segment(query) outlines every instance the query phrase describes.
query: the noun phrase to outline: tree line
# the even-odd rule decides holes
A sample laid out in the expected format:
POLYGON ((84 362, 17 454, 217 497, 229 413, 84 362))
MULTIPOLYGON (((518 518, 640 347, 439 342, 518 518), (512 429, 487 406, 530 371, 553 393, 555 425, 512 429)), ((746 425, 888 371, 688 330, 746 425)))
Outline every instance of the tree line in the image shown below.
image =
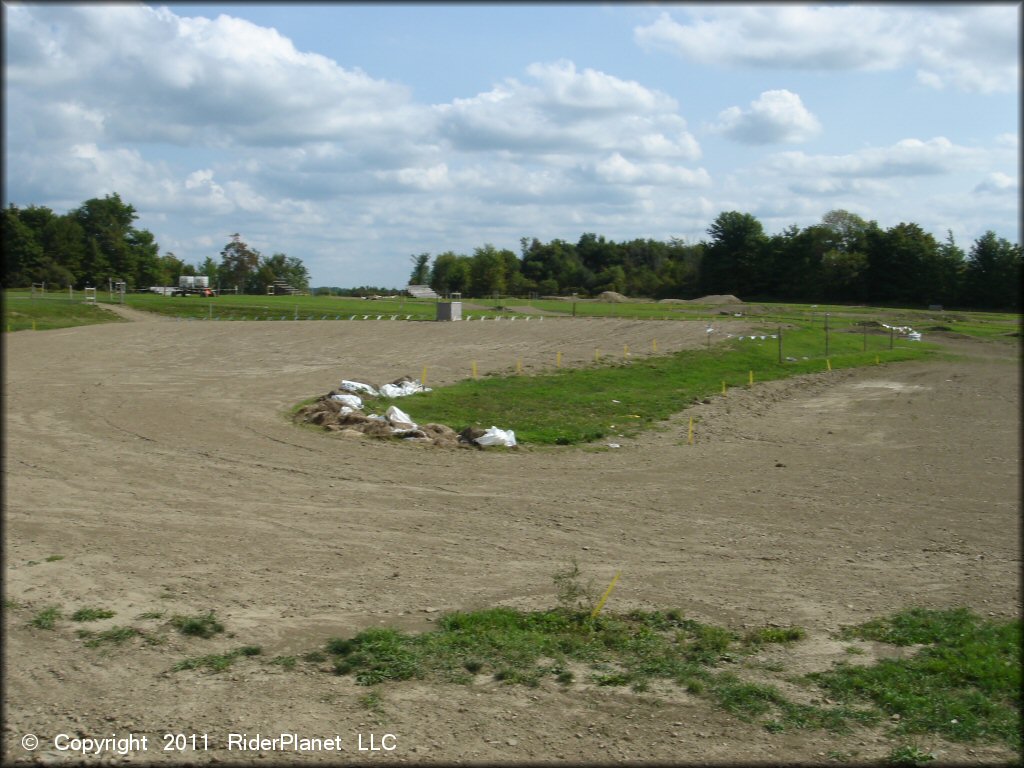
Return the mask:
POLYGON ((27 287, 36 282, 55 287, 107 286, 108 281, 125 282, 128 290, 158 286, 176 286, 181 275, 207 275, 211 286, 237 290, 243 293, 265 293, 267 287, 279 279, 300 290, 309 290, 309 273, 300 259, 280 253, 264 256, 234 235, 221 251, 219 262, 209 255, 199 264, 188 264, 170 251, 161 255, 153 233, 133 226, 138 216, 135 208, 114 193, 101 198, 92 198, 62 216, 43 206, 19 207, 13 204, 4 210, 3 229, 4 270, 2 287, 27 287))
MULTIPOLYGON (((481 297, 500 295, 594 295, 608 291, 649 298, 694 298, 709 294, 734 294, 745 300, 854 303, 918 306, 937 305, 1020 311, 1021 247, 989 231, 977 239, 966 253, 949 234, 941 243, 915 223, 901 223, 887 229, 846 210, 832 210, 816 224, 769 235, 755 216, 735 211, 722 212, 707 230, 708 238, 700 241, 637 239, 619 242, 586 232, 575 242, 521 238, 519 254, 486 243, 468 255, 447 251, 433 257, 428 253, 414 254, 410 284, 429 284, 437 293, 481 297)), ((86 201, 62 216, 43 206, 10 206, 4 210, 4 287, 22 287, 43 282, 56 287, 104 286, 109 280, 124 281, 129 289, 176 285, 180 275, 208 275, 212 286, 259 294, 278 279, 300 290, 309 290, 309 273, 301 260, 279 252, 265 257, 235 234, 221 251, 219 261, 211 256, 192 266, 170 252, 161 255, 153 234, 134 226, 138 212, 115 193, 86 201)), ((391 292, 380 289, 348 289, 354 295, 391 292)))
POLYGON ((610 290, 635 297, 688 299, 710 294, 733 294, 745 300, 884 304, 903 306, 941 305, 1019 311, 1022 249, 989 231, 977 239, 966 254, 950 233, 941 243, 915 223, 901 223, 887 229, 846 210, 832 210, 816 224, 803 228, 794 226, 770 236, 754 215, 733 211, 721 213, 707 230, 709 238, 695 243, 641 239, 618 242, 585 232, 575 244, 557 238, 544 244, 535 238, 521 238, 521 254, 487 244, 466 255, 447 251, 432 258, 427 252, 412 256, 411 284, 429 284, 437 293, 479 297, 499 295, 593 295, 610 290))

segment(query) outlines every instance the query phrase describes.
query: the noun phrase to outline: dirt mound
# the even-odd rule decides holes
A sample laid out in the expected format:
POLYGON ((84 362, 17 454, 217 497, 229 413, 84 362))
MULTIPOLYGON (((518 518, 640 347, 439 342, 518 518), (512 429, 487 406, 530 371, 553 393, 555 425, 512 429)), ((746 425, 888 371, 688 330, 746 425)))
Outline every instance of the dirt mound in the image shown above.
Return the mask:
MULTIPOLYGON (((298 409, 292 418, 298 423, 314 425, 340 436, 350 438, 375 438, 383 440, 400 439, 405 441, 427 443, 440 447, 482 447, 474 442, 474 438, 484 434, 484 430, 479 430, 479 435, 460 434, 446 425, 433 423, 419 425, 412 429, 403 428, 397 424, 396 420, 374 414, 368 415, 361 410, 345 405, 338 396, 350 396, 353 392, 333 390, 315 401, 298 409)), ((411 376, 404 376, 389 383, 396 386, 415 381, 411 376)), ((373 400, 374 396, 363 393, 361 397, 373 400)))
POLYGON ((659 300, 657 303, 662 304, 693 304, 710 305, 733 304, 743 304, 744 302, 735 296, 730 294, 720 295, 716 294, 692 299, 684 299, 668 298, 659 300))
POLYGON ((602 302, 611 303, 620 303, 629 301, 629 298, 617 292, 611 291, 605 291, 598 295, 597 300, 602 302))
POLYGON ((694 299, 689 303, 700 304, 743 304, 744 302, 732 294, 720 295, 715 294, 694 299))

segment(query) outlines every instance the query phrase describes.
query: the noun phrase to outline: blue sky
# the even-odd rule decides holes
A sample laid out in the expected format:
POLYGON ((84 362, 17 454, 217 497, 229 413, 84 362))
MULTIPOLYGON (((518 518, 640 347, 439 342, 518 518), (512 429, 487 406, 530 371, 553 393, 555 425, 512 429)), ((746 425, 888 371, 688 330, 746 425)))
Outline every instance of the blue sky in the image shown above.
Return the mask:
POLYGON ((280 252, 303 259, 315 285, 404 285, 415 253, 467 252, 486 243, 518 251, 521 236, 575 241, 586 231, 621 240, 638 237, 702 239, 717 214, 732 209, 755 214, 770 233, 815 223, 830 209, 845 208, 886 227, 912 220, 942 240, 949 229, 965 249, 987 229, 1020 243, 1019 132, 1020 5, 459 4, 4 4, 5 203, 46 205, 61 213, 90 198, 116 191, 141 214, 136 225, 153 231, 161 247, 194 264, 218 254, 234 232, 265 254, 280 252))

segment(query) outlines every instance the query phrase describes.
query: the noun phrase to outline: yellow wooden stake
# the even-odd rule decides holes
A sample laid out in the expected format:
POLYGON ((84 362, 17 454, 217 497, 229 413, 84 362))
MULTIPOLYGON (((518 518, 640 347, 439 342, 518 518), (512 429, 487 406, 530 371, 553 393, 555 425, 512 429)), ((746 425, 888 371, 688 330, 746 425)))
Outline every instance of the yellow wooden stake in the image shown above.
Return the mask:
POLYGON ((657 353, 657 343, 656 339, 652 339, 652 353, 657 353))
POLYGON ((726 383, 723 379, 722 384, 722 395, 726 397, 727 391, 726 383))
POLYGON ((830 361, 829 359, 826 359, 827 367, 828 371, 832 371, 830 361))
POLYGON ((594 358, 595 362, 599 362, 600 358, 600 349, 596 347, 594 358))
POLYGON ((421 385, 426 388, 427 378, 427 366, 424 366, 421 379, 421 385))
POLYGON ((688 444, 693 446, 694 442, 694 421, 691 416, 689 420, 688 437, 688 444))
POLYGON ((623 352, 624 357, 629 357, 630 354, 629 351, 628 345, 624 345, 623 350, 624 348, 624 354, 623 352))
POLYGON ((471 366, 473 379, 476 380, 478 377, 477 365, 476 361, 472 361, 471 366))
POLYGON ((620 571, 617 571, 608 587, 595 608, 592 612, 591 618, 596 618, 599 614, 612 591, 620 575, 620 571))
POLYGON ((562 353, 560 350, 556 355, 556 367, 560 369, 562 362, 562 353))
POLYGON ((879 358, 876 354, 876 365, 880 364, 879 358))
POLYGON ((754 382, 753 370, 750 370, 749 375, 749 385, 752 386, 754 382))

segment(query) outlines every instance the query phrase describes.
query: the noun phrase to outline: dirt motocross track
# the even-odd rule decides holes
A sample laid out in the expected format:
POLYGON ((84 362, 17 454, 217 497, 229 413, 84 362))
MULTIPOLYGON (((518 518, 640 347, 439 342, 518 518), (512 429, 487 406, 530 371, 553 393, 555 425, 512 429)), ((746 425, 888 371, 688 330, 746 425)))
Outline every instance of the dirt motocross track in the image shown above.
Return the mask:
MULTIPOLYGON (((80 760, 81 754, 57 749, 53 738, 149 735, 148 749, 131 751, 129 762, 251 761, 258 753, 226 750, 227 733, 342 737, 342 752, 262 753, 271 762, 709 762, 825 762, 834 749, 867 761, 884 758, 895 744, 881 727, 840 736, 815 730, 769 733, 673 686, 642 693, 579 682, 527 688, 484 679, 468 686, 415 681, 379 685, 376 701, 351 679, 301 661, 291 671, 266 662, 275 656, 299 655, 373 625, 428 631, 443 612, 501 605, 540 609, 556 605, 552 575, 574 558, 601 590, 617 570, 623 574, 605 610, 680 608, 690 618, 738 629, 772 623, 805 627, 808 636, 783 657, 789 673, 823 669, 846 655, 831 631, 904 608, 966 606, 984 616, 1013 617, 1020 613, 1019 446, 1019 345, 947 340, 957 359, 875 366, 732 390, 615 449, 444 449, 332 436, 290 424, 287 409, 350 378, 377 384, 426 369, 430 387, 467 377, 473 359, 481 372, 550 369, 559 350, 566 365, 592 361, 594 348, 671 351, 705 343, 701 323, 534 319, 529 322, 139 322, 5 335, 5 724, 3 762, 80 760), (119 625, 166 636, 166 643, 87 648, 74 632, 119 625), (264 650, 219 674, 170 670, 181 659, 253 644, 264 650), (213 610, 228 632, 206 640, 167 630, 166 617, 213 610), (166 734, 207 734, 208 751, 164 752, 166 734), (79 625, 67 617, 81 607, 109 607, 116 618, 79 625), (28 626, 49 605, 64 612, 51 631, 28 626), (359 752, 371 735, 393 734, 393 751, 359 752), (686 445, 688 415, 699 415, 695 445, 686 445), (23 735, 38 735, 38 749, 26 751, 23 735)), ((916 741, 943 760, 986 762, 1013 755, 998 745, 961 745, 926 736, 916 741)))

